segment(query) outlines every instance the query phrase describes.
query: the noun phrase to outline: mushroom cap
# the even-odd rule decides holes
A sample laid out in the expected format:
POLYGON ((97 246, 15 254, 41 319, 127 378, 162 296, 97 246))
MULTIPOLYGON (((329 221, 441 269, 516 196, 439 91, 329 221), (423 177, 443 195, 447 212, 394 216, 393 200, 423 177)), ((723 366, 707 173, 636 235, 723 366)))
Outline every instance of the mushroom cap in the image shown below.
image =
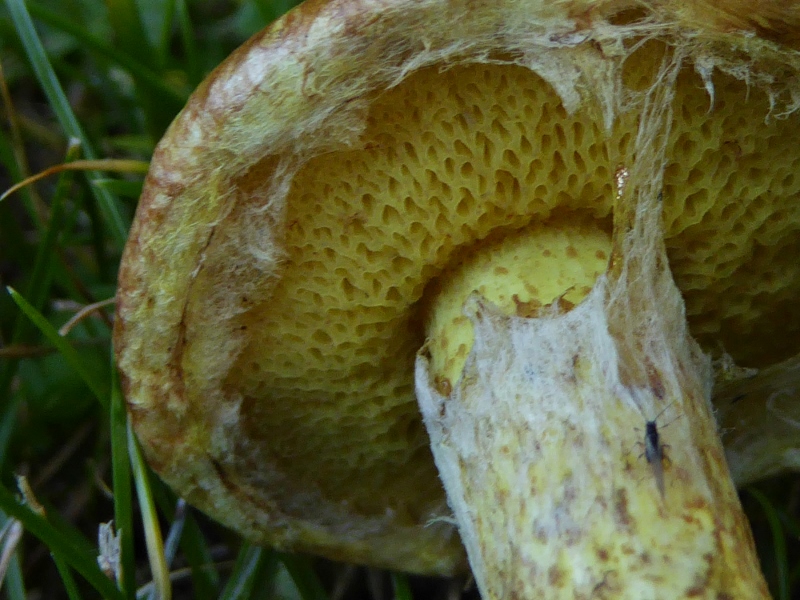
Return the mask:
MULTIPOLYGON (((156 149, 121 266, 114 342, 130 415, 152 467, 187 500, 256 542, 421 573, 450 573, 466 568, 463 551, 449 515, 413 394, 414 355, 424 342, 430 291, 441 289, 446 274, 477 251, 518 232, 590 223, 592 244, 564 247, 565 260, 591 269, 611 231, 616 169, 637 159, 629 153, 643 99, 662 60, 681 60, 666 165, 652 165, 664 170, 663 213, 669 258, 693 334, 707 349, 722 347, 739 362, 768 365, 800 350, 800 262, 795 260, 800 248, 800 120, 794 110, 798 95, 797 7, 730 2, 728 11, 704 2, 616 2, 334 0, 306 2, 238 49, 201 84, 156 149)), ((518 302, 551 303, 555 293, 536 289, 518 302)))

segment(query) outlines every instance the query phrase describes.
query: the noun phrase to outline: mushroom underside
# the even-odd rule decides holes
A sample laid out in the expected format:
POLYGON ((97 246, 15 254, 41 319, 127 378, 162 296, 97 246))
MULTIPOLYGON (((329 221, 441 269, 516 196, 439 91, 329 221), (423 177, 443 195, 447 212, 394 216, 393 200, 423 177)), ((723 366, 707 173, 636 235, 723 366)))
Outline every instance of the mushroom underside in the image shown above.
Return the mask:
MULTIPOLYGON (((669 324, 661 333, 687 373, 655 394, 652 373, 666 367, 657 360, 636 367, 605 393, 574 395, 592 416, 582 424, 620 441, 609 455, 653 519, 664 518, 665 500, 684 487, 736 504, 730 488, 716 491, 717 480, 727 478, 708 400, 711 372, 683 325, 707 352, 722 349, 744 364, 764 367, 799 352, 800 312, 793 301, 800 291, 800 233, 798 117, 782 104, 792 91, 778 75, 788 68, 777 50, 750 48, 756 55, 746 73, 717 39, 705 43, 679 31, 660 40, 649 18, 618 24, 608 20, 580 40, 503 29, 504 45, 484 21, 454 32, 434 31, 419 45, 388 15, 379 42, 368 29, 361 45, 345 39, 333 48, 309 35, 300 49, 285 30, 309 24, 289 24, 237 53, 198 92, 157 150, 121 272, 117 349, 133 423, 155 468, 190 501, 259 542, 418 572, 450 573, 464 568, 464 558, 419 413, 413 373, 418 351, 424 346, 429 394, 438 410, 472 383, 461 372, 474 373, 478 311, 500 322, 565 323, 591 308, 606 313, 631 253, 623 251, 638 232, 653 265, 639 275, 676 283, 669 324), (674 402, 670 412, 680 416, 665 434, 714 460, 677 455, 659 484, 653 462, 638 458, 645 424, 674 402), (700 461, 714 485, 680 478, 681 461, 700 461), (267 53, 289 48, 296 62, 280 63, 267 53), (272 83, 270 95, 251 87, 253 78, 272 83), (457 45, 447 35, 472 35, 472 45, 457 45), (636 208, 658 217, 638 226, 636 208)), ((585 465, 606 476, 615 469, 585 453, 570 467, 579 496, 595 480, 578 476, 585 465)), ((631 333, 618 305, 605 327, 618 346, 631 333)), ((618 522, 620 487, 601 488, 618 522)), ((599 566, 584 578, 587 588, 611 582, 599 566)), ((749 538, 739 518, 732 515, 729 530, 749 538)), ((640 359, 633 343, 621 364, 640 359)), ((629 301, 628 313, 650 314, 629 301)))

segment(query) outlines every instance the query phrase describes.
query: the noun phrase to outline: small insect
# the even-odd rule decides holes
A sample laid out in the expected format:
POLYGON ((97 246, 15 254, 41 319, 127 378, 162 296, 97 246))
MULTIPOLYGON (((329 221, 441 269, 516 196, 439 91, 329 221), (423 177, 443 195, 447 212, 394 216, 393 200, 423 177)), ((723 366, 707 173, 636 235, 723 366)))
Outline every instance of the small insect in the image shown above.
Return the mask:
POLYGON ((644 442, 644 456, 652 468, 654 477, 662 499, 665 495, 665 491, 663 467, 663 462, 665 457, 664 452, 665 446, 661 443, 656 421, 652 420, 646 422, 644 442))
MULTIPOLYGON (((670 446, 661 442, 657 421, 662 414, 672 405, 672 403, 660 411, 654 419, 646 421, 645 427, 644 442, 637 442, 643 445, 644 451, 640 457, 644 456, 653 471, 656 484, 662 498, 665 496, 664 473, 663 469, 664 459, 668 460, 665 454, 665 449, 670 446)), ((662 427, 666 427, 676 419, 674 419, 662 427)))

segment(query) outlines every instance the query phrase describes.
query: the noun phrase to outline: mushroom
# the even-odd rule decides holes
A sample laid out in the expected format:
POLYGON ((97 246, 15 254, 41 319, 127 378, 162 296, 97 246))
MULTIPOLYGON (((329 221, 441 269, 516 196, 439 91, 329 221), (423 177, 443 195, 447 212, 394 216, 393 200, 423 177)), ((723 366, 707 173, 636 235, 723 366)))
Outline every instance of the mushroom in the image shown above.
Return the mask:
POLYGON ((708 353, 722 348, 740 363, 763 368, 800 351, 800 264, 795 259, 800 243, 797 16, 791 7, 732 4, 720 13, 700 2, 607 2, 332 0, 304 4, 234 52, 198 89, 156 149, 120 270, 115 344, 130 416, 152 466, 189 501, 256 542, 420 573, 450 574, 465 569, 462 541, 478 586, 485 598, 767 598, 767 593, 723 451, 710 399, 713 377, 708 353))

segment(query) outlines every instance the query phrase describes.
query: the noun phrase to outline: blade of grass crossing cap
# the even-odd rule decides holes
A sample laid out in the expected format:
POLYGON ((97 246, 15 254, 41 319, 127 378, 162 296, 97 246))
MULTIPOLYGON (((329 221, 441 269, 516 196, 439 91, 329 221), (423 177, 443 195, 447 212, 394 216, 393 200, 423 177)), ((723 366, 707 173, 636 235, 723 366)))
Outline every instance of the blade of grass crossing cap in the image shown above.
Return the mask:
MULTIPOLYGON (((216 600, 218 596, 219 584, 219 575, 216 569, 206 541, 195 518, 192 513, 192 508, 186 512, 180 543, 181 550, 190 567, 193 586, 193 597, 197 600, 216 600)), ((159 509, 166 519, 171 520, 175 518, 176 497, 163 483, 160 479, 154 478, 151 482, 151 490, 159 509)))
POLYGON ((128 600, 135 598, 135 562, 133 533, 133 512, 130 459, 128 455, 127 415, 116 369, 112 364, 112 387, 110 421, 110 429, 112 460, 112 476, 114 500, 115 525, 121 536, 121 588, 128 600))
MULTIPOLYGON (((168 570, 172 568, 172 564, 174 560, 182 534, 186 518, 186 504, 184 500, 179 499, 174 513, 174 518, 163 546, 163 552, 165 559, 165 563, 168 570)), ((156 591, 154 586, 147 597, 150 600, 157 600, 156 591)))
POLYGON ((144 528, 146 545, 153 581, 159 600, 171 600, 171 587, 168 569, 164 553, 163 540, 150 486, 147 467, 130 424, 128 422, 127 433, 129 454, 144 528))

